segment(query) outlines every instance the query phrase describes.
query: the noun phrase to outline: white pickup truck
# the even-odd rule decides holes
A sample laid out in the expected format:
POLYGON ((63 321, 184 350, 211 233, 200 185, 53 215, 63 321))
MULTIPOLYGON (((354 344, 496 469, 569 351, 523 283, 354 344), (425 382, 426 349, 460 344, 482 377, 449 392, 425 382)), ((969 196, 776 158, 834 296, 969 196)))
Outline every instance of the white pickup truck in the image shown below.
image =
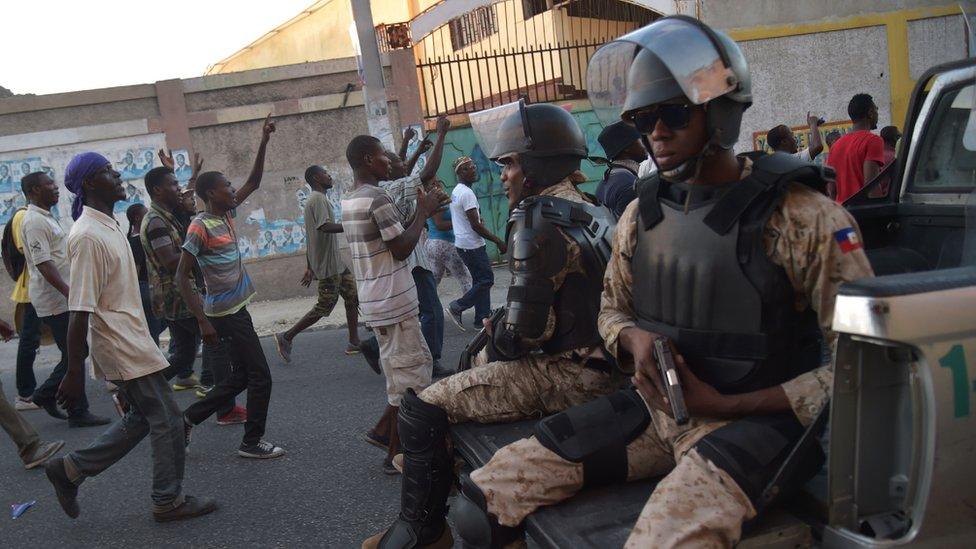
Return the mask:
MULTIPOLYGON (((828 456, 825 468, 796 495, 782 502, 755 524, 747 525, 740 547, 892 547, 904 545, 976 548, 976 236, 976 162, 976 58, 931 68, 919 81, 911 100, 902 146, 896 161, 845 204, 859 221, 868 255, 879 277, 843 286, 837 301, 833 328, 841 333, 835 358, 835 381, 826 434, 819 439, 828 456)), ((540 547, 601 548, 621 547, 656 481, 650 480, 587 491, 567 502, 539 510, 527 519, 526 528, 533 544, 540 547)), ((499 447, 532 434, 533 421, 500 425, 461 424, 452 429, 456 451, 472 468, 484 464, 499 447)))

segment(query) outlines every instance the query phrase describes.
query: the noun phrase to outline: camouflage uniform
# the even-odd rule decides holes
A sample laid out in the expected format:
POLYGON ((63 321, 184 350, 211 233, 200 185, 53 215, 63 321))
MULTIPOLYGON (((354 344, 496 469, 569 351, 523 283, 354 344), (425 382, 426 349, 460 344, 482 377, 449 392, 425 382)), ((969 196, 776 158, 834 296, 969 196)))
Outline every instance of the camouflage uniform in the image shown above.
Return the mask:
MULTIPOLYGON (((740 539, 742 523, 757 514, 747 496, 727 473, 699 455, 692 447, 704 436, 729 422, 697 417, 680 427, 667 415, 653 409, 650 427, 627 446, 628 480, 665 475, 645 505, 627 541, 626 547, 727 547, 740 539)), ((873 275, 862 248, 843 251, 835 238, 835 233, 857 225, 848 212, 819 193, 798 184, 793 184, 765 227, 763 243, 768 257, 785 271, 795 291, 797 309, 814 308, 827 341, 833 348, 837 335, 831 329, 836 292, 842 283, 873 275)), ((573 496, 583 485, 583 464, 568 462, 544 447, 533 436, 500 449, 486 465, 472 473, 471 478, 485 495, 488 510, 505 526, 516 526, 540 506, 554 504, 573 496)), ((599 326, 608 351, 626 361, 618 352, 619 331, 637 324, 633 307, 631 262, 636 245, 638 202, 629 205, 618 224, 612 257, 606 271, 599 326)), ((804 426, 810 424, 829 397, 833 374, 830 363, 781 384, 795 415, 804 426)), ((633 363, 621 362, 621 367, 632 372, 633 363)), ((751 163, 746 163, 742 177, 751 172, 751 163)))
MULTIPOLYGON (((504 421, 514 421, 551 414, 609 393, 618 387, 624 380, 622 376, 613 376, 608 372, 586 366, 586 362, 591 359, 605 364, 605 355, 600 347, 585 347, 554 355, 532 354, 514 361, 488 362, 484 351, 477 356, 471 369, 458 373, 431 385, 419 394, 420 399, 446 411, 451 423, 474 421, 485 423, 504 421)), ((579 245, 561 231, 567 243, 567 260, 563 269, 553 277, 553 288, 559 290, 568 273, 583 272, 579 245)), ((542 190, 539 194, 580 202, 587 201, 584 196, 568 179, 542 190)), ((524 341, 528 345, 538 345, 552 337, 555 327, 555 316, 550 308, 546 329, 538 339, 524 341)))

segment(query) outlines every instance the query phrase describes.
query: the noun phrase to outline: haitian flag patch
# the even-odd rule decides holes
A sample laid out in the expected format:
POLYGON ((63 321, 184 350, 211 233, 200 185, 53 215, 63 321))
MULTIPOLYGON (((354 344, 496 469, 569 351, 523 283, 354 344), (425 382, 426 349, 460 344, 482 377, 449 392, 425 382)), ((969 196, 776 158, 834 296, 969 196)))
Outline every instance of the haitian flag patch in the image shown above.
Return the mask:
POLYGON ((843 253, 845 254, 854 250, 861 249, 862 245, 856 232, 852 226, 835 232, 834 237, 843 253))

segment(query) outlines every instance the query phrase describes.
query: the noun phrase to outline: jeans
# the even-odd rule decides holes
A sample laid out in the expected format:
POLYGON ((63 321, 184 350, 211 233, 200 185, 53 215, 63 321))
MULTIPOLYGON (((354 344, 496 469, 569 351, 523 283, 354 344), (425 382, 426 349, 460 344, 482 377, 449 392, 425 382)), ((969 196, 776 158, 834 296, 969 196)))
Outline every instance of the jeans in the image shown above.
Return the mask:
MULTIPOLYGON (((61 359, 48 378, 33 394, 33 401, 39 405, 55 401, 58 388, 68 368, 67 351, 67 336, 69 317, 69 313, 65 312, 60 314, 41 318, 43 322, 49 326, 58 348, 61 353, 61 359)), ((88 400, 83 390, 72 408, 67 410, 69 418, 87 414, 89 407, 88 400)), ((85 374, 82 381, 87 377, 85 374)))
POLYGON ((154 512, 166 511, 182 504, 182 483, 184 475, 185 449, 183 420, 172 390, 160 371, 146 376, 126 381, 114 381, 129 404, 129 412, 111 426, 86 448, 74 451, 65 457, 65 470, 69 479, 77 484, 87 477, 95 476, 117 462, 149 435, 152 447, 153 479, 152 497, 154 512))
POLYGON ((218 382, 206 397, 189 406, 183 413, 189 422, 195 425, 200 423, 222 408, 242 391, 247 390, 247 419, 244 429, 243 445, 250 445, 258 443, 264 435, 272 385, 272 380, 267 361, 249 314, 246 307, 231 315, 209 318, 231 358, 231 371, 230 376, 218 382))
POLYGON ((480 326, 481 320, 490 317, 490 290, 494 282, 493 273, 485 246, 474 249, 466 249, 458 248, 458 253, 471 275, 473 280, 472 288, 456 301, 463 311, 473 306, 475 310, 475 325, 480 326))
MULTIPOLYGON (((169 357, 168 358, 170 366, 163 372, 166 378, 171 380, 174 376, 187 377, 193 374, 193 366, 201 339, 199 324, 194 317, 166 321, 170 331, 169 357)), ((230 360, 223 345, 219 343, 215 345, 203 345, 201 385, 211 385, 229 377, 231 368, 230 360)), ((231 411, 236 404, 235 399, 231 399, 222 407, 217 410, 218 417, 231 411)))
POLYGON ((19 337, 16 362, 16 384, 17 394, 23 398, 30 398, 36 388, 36 380, 33 369, 34 362, 40 345, 42 323, 38 317, 35 309, 31 303, 18 304, 24 309, 21 330, 19 337))
POLYGON ((139 282, 142 305, 151 337, 158 347, 159 345, 159 335, 165 328, 162 320, 158 319, 153 312, 150 292, 149 283, 144 281, 139 282))
POLYGON ((416 266, 412 271, 417 291, 420 312, 419 317, 424 338, 434 360, 440 360, 443 344, 444 322, 443 308, 437 293, 437 285, 432 271, 416 266))

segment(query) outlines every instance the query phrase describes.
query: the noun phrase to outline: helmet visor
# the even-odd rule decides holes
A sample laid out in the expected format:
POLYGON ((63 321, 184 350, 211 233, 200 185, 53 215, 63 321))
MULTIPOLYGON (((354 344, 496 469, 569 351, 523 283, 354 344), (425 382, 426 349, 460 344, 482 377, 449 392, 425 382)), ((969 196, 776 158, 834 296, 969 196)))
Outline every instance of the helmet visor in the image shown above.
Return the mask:
POLYGON ((514 102, 470 114, 469 118, 476 140, 484 153, 490 160, 496 160, 503 155, 515 152, 523 152, 529 149, 530 140, 526 133, 523 122, 524 110, 523 100, 514 102))
POLYGON ((663 18, 606 44, 594 53, 587 68, 587 90, 593 109, 604 125, 619 121, 629 95, 654 97, 655 90, 676 83, 692 104, 702 104, 734 90, 738 83, 734 73, 727 64, 708 31, 697 23, 683 18, 663 18), (631 68, 640 50, 646 50, 659 60, 662 65, 655 75, 653 68, 644 71, 642 65, 631 68))

